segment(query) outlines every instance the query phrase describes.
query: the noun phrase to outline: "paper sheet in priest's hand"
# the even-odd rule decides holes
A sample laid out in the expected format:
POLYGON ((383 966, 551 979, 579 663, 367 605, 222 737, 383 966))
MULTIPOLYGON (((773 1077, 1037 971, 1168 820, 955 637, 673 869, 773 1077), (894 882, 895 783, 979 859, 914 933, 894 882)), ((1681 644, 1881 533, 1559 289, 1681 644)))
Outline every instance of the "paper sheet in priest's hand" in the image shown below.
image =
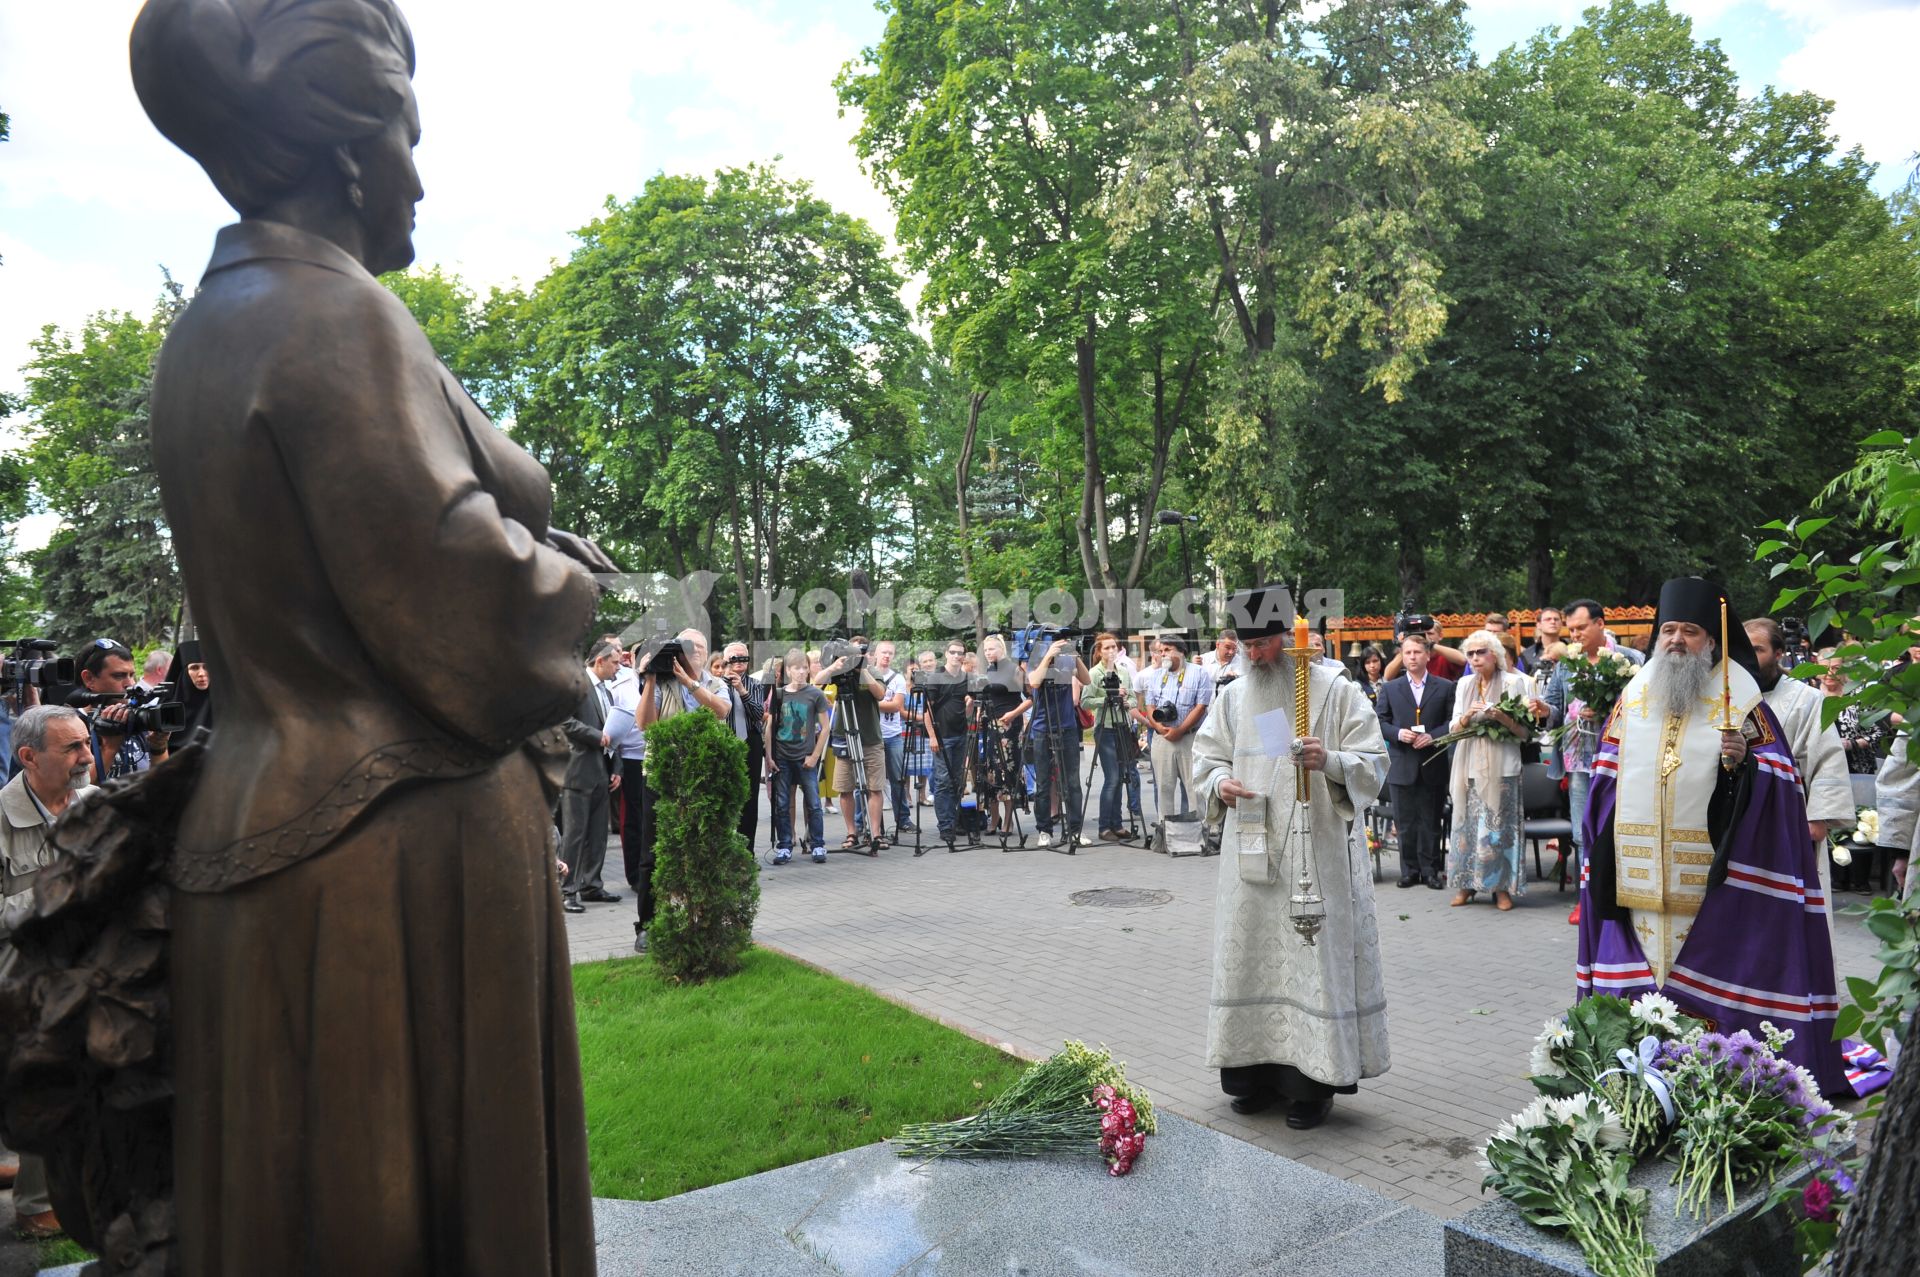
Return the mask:
POLYGON ((1279 758, 1288 756, 1294 737, 1289 708, 1284 706, 1255 715, 1254 721, 1262 754, 1268 757, 1279 758))

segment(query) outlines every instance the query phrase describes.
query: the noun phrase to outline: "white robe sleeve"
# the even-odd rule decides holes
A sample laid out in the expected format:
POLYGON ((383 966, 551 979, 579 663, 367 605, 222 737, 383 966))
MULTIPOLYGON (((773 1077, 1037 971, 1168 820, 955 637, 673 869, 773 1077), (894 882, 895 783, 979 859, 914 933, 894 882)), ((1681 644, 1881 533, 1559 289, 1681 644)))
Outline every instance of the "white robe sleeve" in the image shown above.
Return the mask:
POLYGON ((1845 753, 1836 729, 1832 725, 1816 729, 1809 751, 1810 760, 1802 764, 1805 771, 1807 816, 1809 821, 1825 821, 1829 827, 1851 828, 1856 822, 1857 814, 1845 753))
POLYGON ((1238 680, 1219 692, 1195 736, 1191 759, 1190 782, 1207 824, 1216 827, 1224 820, 1227 806, 1218 793, 1221 783, 1232 776, 1235 736, 1234 721, 1240 712, 1240 702, 1246 684, 1238 680))
POLYGON ((1384 786, 1388 755, 1377 712, 1354 682, 1335 681, 1322 714, 1323 722, 1316 725, 1329 752, 1325 773, 1336 809, 1344 819, 1353 820, 1355 813, 1373 804, 1384 786))

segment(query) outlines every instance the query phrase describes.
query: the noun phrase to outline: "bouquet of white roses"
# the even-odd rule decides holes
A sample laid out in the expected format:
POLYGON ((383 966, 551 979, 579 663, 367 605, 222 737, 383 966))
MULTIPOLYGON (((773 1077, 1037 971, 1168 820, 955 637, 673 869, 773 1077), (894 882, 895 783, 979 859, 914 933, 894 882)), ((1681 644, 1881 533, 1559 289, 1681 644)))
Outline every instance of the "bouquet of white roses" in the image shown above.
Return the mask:
MULTIPOLYGON (((1625 653, 1616 649, 1604 649, 1589 657, 1579 645, 1569 644, 1560 659, 1559 669, 1565 673, 1570 699, 1594 710, 1597 720, 1604 721, 1638 668, 1625 653)), ((1552 733, 1552 740, 1557 744, 1570 733, 1581 729, 1581 722, 1569 709, 1567 722, 1552 733)))
POLYGON ((1542 1227, 1566 1229, 1581 1248, 1587 1263, 1599 1277, 1653 1277, 1656 1258, 1643 1233, 1648 1192, 1626 1184, 1632 1161, 1620 1117, 1606 1101, 1586 1091, 1560 1098, 1540 1097, 1497 1129, 1484 1149, 1483 1162, 1489 1172, 1482 1182, 1512 1201, 1529 1221, 1542 1227))

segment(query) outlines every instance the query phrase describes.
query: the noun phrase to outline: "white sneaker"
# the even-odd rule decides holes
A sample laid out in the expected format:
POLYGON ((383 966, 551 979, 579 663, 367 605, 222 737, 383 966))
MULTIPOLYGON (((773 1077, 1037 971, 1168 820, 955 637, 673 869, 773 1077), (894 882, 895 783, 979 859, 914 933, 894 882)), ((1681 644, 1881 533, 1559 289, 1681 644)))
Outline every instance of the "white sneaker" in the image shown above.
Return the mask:
POLYGON ((1054 841, 1054 835, 1049 831, 1039 831, 1036 837, 1035 845, 1040 848, 1048 848, 1052 846, 1054 841))

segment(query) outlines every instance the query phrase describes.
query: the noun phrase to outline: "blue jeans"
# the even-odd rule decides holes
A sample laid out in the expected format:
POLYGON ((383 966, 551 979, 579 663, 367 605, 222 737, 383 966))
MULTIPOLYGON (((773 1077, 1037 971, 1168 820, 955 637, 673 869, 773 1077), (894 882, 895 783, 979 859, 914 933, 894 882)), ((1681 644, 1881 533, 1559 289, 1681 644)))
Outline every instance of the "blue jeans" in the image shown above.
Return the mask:
POLYGON ((1061 816, 1066 834, 1072 835, 1080 832, 1083 820, 1081 782, 1078 772, 1080 745, 1080 730, 1077 725, 1067 729, 1034 733, 1036 782, 1034 813, 1035 823, 1042 832, 1051 832, 1054 826, 1052 807, 1052 789, 1057 777, 1061 789, 1061 816))
POLYGON ((962 787, 964 783, 966 742, 964 736, 955 741, 942 741, 940 747, 933 752, 932 765, 933 802, 938 829, 943 836, 955 833, 962 787))
POLYGON ((1120 761, 1121 747, 1120 732, 1125 729, 1101 728, 1096 731, 1096 751, 1103 782, 1099 802, 1099 830, 1103 832, 1122 829, 1121 795, 1123 786, 1130 780, 1134 810, 1138 812, 1138 768, 1123 769, 1120 761))
POLYGON ((913 827, 911 804, 911 790, 906 772, 905 753, 905 733, 883 740, 886 757, 885 769, 893 804, 896 830, 910 832, 913 827))
POLYGON ((805 760, 776 760, 772 792, 772 801, 776 849, 791 851, 793 838, 791 796, 796 784, 807 807, 812 847, 817 850, 823 848, 824 812, 817 782, 818 769, 806 766, 805 760))

